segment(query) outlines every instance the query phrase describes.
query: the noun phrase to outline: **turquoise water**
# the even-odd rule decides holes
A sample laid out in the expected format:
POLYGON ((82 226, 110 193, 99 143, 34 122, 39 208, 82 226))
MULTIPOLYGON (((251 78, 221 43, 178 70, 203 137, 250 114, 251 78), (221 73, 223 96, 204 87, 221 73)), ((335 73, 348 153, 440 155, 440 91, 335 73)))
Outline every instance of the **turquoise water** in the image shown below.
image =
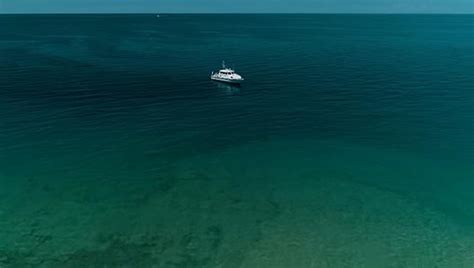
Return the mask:
POLYGON ((474 15, 169 15, 157 18, 153 15, 1 15, 0 50, 0 267, 402 267, 472 267, 474 263, 474 76, 474 15), (247 79, 241 88, 209 81, 209 73, 218 68, 224 59, 247 79))

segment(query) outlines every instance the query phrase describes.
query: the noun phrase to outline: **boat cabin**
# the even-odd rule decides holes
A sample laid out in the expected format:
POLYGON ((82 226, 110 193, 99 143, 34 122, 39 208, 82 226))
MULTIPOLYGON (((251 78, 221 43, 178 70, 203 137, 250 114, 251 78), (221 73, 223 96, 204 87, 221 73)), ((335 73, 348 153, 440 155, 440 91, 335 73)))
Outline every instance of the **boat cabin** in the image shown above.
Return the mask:
POLYGON ((234 70, 228 69, 224 69, 219 71, 220 74, 229 75, 235 74, 234 70))

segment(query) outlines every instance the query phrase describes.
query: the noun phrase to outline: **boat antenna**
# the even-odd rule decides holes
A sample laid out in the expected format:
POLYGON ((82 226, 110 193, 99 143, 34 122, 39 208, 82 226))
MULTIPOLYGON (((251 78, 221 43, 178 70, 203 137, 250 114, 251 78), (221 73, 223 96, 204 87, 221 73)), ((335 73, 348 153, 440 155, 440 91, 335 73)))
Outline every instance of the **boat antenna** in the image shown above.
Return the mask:
POLYGON ((227 68, 226 67, 225 65, 225 61, 223 59, 222 64, 223 69, 227 68))

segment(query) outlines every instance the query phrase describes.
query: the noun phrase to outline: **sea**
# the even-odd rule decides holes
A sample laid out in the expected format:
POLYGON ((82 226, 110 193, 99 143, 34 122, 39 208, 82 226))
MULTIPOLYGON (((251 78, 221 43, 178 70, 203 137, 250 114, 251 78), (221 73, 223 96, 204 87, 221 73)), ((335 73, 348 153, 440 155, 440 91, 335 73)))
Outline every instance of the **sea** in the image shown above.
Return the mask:
POLYGON ((9 267, 373 267, 474 267, 474 15, 226 14, 112 14, 64 15, 0 15, 0 267, 9 267), (246 79, 239 87, 209 80, 209 74, 219 69, 223 60, 246 79))

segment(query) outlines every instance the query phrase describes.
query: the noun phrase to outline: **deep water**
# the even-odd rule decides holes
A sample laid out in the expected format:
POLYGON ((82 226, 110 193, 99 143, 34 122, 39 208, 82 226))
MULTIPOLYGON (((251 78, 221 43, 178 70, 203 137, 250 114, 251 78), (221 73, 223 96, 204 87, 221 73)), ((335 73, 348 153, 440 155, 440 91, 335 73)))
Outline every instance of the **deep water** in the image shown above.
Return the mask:
POLYGON ((474 15, 160 15, 142 15, 0 15, 0 203, 0 267, 395 267, 470 267, 474 266, 474 15), (209 74, 219 68, 223 59, 247 80, 239 87, 209 81, 209 74))

